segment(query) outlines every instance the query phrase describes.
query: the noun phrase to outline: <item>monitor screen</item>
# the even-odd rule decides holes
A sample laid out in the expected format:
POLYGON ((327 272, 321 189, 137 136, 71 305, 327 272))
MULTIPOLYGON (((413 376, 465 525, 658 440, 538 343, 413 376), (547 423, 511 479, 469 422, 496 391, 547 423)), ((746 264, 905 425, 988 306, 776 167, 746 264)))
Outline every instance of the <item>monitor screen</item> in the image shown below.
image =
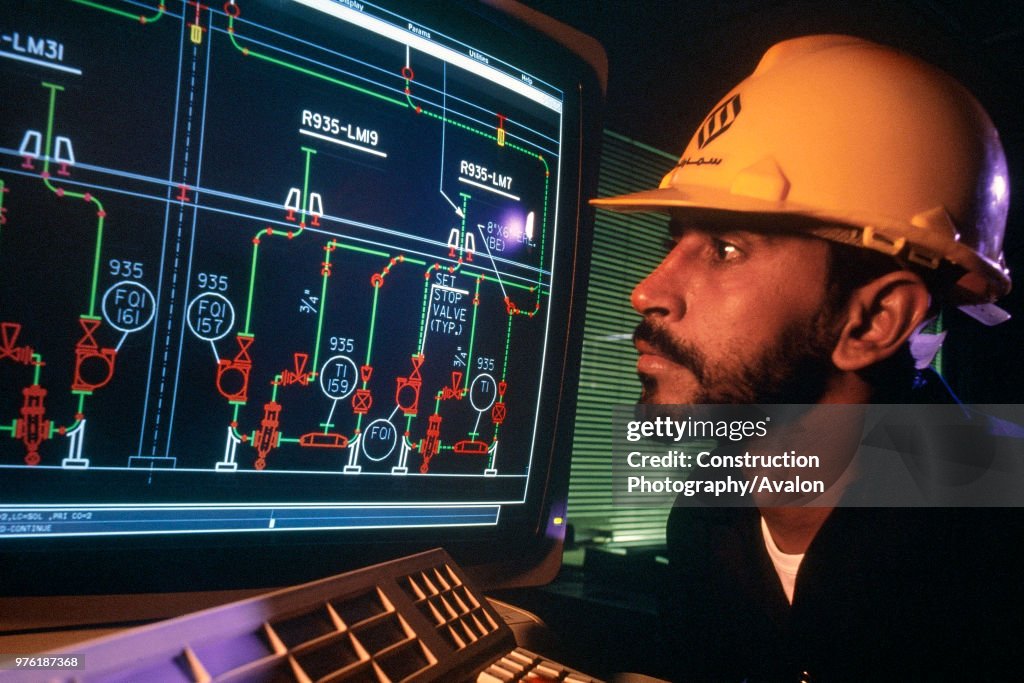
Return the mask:
POLYGON ((0 463, 0 547, 5 595, 270 586, 358 566, 415 546, 446 545, 470 564, 496 563, 500 548, 552 547, 562 535, 588 239, 581 198, 590 191, 601 77, 572 50, 507 12, 481 4, 330 0, 191 2, 80 0, 43 4, 28 0, 6 3, 0 26, 0 463))

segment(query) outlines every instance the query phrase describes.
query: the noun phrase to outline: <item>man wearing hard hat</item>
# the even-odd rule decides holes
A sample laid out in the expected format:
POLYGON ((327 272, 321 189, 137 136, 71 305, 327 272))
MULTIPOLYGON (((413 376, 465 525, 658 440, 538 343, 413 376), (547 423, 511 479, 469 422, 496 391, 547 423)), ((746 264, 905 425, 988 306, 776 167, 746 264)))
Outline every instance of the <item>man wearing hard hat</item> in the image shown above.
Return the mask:
MULTIPOLYGON (((1008 317, 994 302, 1011 288, 1001 249, 1009 199, 1006 162, 996 130, 977 100, 947 74, 898 51, 857 38, 831 35, 793 39, 771 47, 752 74, 716 104, 657 189, 592 202, 610 210, 660 210, 670 215, 672 245, 660 265, 635 287, 631 303, 643 317, 635 336, 644 402, 659 404, 734 403, 855 404, 948 401, 936 387, 917 339, 923 325, 943 307, 956 307, 990 326, 1008 317)), ((1017 642, 1024 634, 1019 568, 1005 551, 1021 539, 998 512, 979 510, 849 508, 839 505, 822 507, 674 508, 668 530, 672 597, 669 631, 678 679, 726 681, 1004 680, 1013 667, 1017 642)))

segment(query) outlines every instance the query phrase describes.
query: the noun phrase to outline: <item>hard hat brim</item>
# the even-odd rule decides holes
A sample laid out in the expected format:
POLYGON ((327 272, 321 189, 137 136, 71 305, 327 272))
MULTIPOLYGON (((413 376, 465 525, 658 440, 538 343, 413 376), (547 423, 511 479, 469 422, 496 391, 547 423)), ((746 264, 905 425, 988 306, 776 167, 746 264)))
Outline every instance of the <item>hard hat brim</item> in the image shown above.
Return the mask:
POLYGON ((748 224, 754 229, 790 230, 807 232, 823 224, 858 226, 857 217, 840 216, 823 212, 812 207, 799 205, 791 201, 761 199, 706 187, 686 185, 666 187, 609 197, 591 199, 590 204, 598 208, 621 212, 656 211, 670 214, 678 212, 717 224, 748 224))
POLYGON ((712 209, 743 212, 788 213, 793 211, 793 207, 784 202, 759 199, 699 186, 673 186, 609 197, 591 199, 590 203, 596 207, 619 211, 666 210, 677 208, 712 209))
MULTIPOLYGON (((751 229, 788 230, 813 235, 827 240, 862 246, 861 230, 867 225, 887 228, 894 234, 904 234, 914 229, 901 221, 886 217, 839 215, 781 200, 768 200, 745 196, 713 188, 688 185, 677 185, 655 189, 590 200, 591 206, 620 212, 658 211, 670 214, 682 213, 720 225, 747 226, 751 229)), ((956 289, 959 295, 951 302, 986 324, 994 324, 990 314, 976 315, 963 304, 985 304, 989 309, 995 300, 1010 291, 1010 279, 1004 266, 986 259, 973 250, 955 241, 944 245, 940 253, 943 258, 970 271, 986 274, 984 280, 975 281, 965 288, 967 282, 961 281, 956 289)))

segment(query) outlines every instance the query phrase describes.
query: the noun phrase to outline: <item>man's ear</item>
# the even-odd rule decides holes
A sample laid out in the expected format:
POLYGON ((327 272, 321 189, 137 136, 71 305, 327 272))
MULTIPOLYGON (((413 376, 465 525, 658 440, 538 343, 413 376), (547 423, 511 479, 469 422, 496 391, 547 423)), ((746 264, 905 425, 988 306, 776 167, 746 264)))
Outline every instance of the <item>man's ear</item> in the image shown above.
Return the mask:
POLYGON ((858 371, 881 361, 896 353, 926 316, 930 306, 930 298, 927 288, 921 278, 911 271, 902 270, 888 273, 854 291, 847 306, 847 317, 832 354, 833 363, 839 370, 858 371))

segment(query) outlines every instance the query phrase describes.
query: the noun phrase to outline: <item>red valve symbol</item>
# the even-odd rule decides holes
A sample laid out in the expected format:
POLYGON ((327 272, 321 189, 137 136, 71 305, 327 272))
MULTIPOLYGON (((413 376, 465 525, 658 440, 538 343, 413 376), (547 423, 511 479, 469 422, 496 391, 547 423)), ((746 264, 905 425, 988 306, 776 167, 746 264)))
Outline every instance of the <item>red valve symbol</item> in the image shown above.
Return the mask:
POLYGON ((443 387, 441 391, 441 400, 462 399, 469 390, 461 386, 464 375, 463 372, 453 370, 451 374, 451 385, 443 387))
POLYGON ((254 466, 258 469, 264 469, 267 456, 271 450, 279 445, 280 435, 278 431, 280 414, 282 406, 276 402, 272 401, 264 405, 264 416, 260 423, 260 427, 253 440, 253 446, 257 451, 258 456, 254 466))
POLYGON ((27 451, 24 461, 31 466, 38 465, 41 459, 38 450, 40 444, 49 437, 51 422, 44 419, 45 409, 43 404, 47 391, 38 385, 32 385, 23 389, 24 402, 20 411, 21 419, 16 421, 14 437, 22 441, 27 451))
POLYGON ((106 385, 112 379, 117 351, 111 348, 100 348, 93 335, 100 325, 100 319, 80 318, 79 322, 83 329, 84 334, 77 344, 75 350, 76 357, 72 390, 76 391, 91 392, 106 385))
POLYGON ((9 358, 16 362, 27 365, 31 364, 33 352, 30 346, 23 346, 19 347, 15 346, 21 330, 21 324, 12 322, 5 322, 0 325, 0 359, 9 358))
POLYGON ((354 394, 352 399, 353 411, 358 414, 364 414, 368 413, 372 405, 372 397, 371 392, 367 389, 357 389, 354 394))
POLYGON ((309 358, 308 354, 295 352, 293 355, 294 371, 286 370, 282 371, 280 383, 281 386, 286 386, 297 383, 303 386, 308 386, 310 379, 310 375, 306 372, 306 368, 309 358))
POLYGON ((439 443, 440 427, 442 419, 439 413, 429 416, 426 436, 420 443, 420 451, 423 458, 423 461, 420 467, 420 472, 425 475, 429 470, 429 462, 437 453, 439 449, 439 443))
POLYGON ((418 406, 422 384, 420 369, 424 361, 424 357, 421 353, 411 357, 412 369, 409 376, 396 378, 396 384, 395 401, 405 415, 415 415, 418 411, 418 406))
POLYGON ((232 402, 245 403, 247 399, 247 394, 252 363, 248 351, 255 338, 248 336, 238 335, 236 338, 240 348, 233 360, 219 359, 216 380, 218 390, 226 399, 232 402))

